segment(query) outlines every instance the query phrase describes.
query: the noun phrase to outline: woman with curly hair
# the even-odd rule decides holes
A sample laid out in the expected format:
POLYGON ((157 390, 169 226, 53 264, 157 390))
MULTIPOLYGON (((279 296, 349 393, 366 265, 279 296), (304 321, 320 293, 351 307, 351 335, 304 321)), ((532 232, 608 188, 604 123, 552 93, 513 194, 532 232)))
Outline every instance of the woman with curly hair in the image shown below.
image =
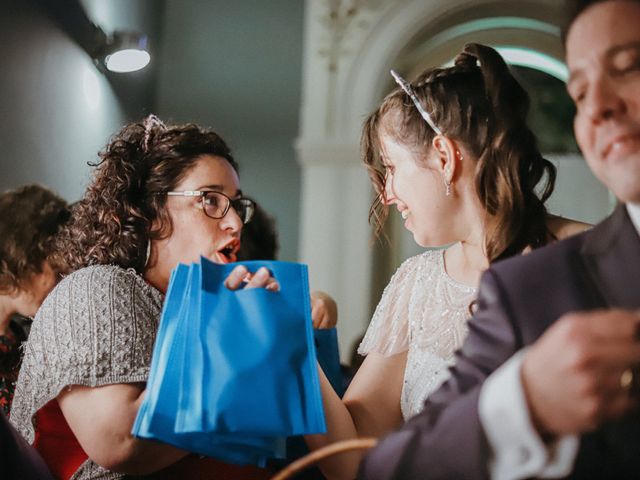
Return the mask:
MULTIPOLYGON (((152 115, 143 122, 128 125, 115 135, 100 155, 95 174, 83 198, 74 208, 73 218, 57 240, 56 259, 69 273, 46 299, 38 313, 27 347, 14 401, 11 423, 39 450, 55 476, 62 479, 119 479, 127 474, 144 476, 158 471, 162 478, 262 478, 268 473, 262 469, 226 465, 210 459, 203 459, 165 444, 134 438, 130 432, 144 394, 151 361, 152 349, 171 272, 178 263, 198 262, 201 255, 217 263, 235 262, 242 226, 252 218, 253 202, 243 197, 240 189, 236 163, 226 143, 217 134, 194 125, 166 126, 152 115)), ((249 281, 248 287, 278 288, 266 269, 259 269, 249 281)), ((238 288, 249 272, 238 266, 226 280, 228 288, 238 288)))
MULTIPOLYGON (((471 43, 456 57, 453 67, 426 70, 410 85, 392 71, 399 85, 365 121, 362 141, 364 160, 378 196, 372 208, 372 217, 381 228, 389 207, 394 205, 419 246, 448 248, 427 251, 402 263, 386 288, 358 351, 367 356, 341 401, 322 379, 329 434, 306 437, 311 448, 317 448, 333 441, 360 436, 383 436, 422 409, 425 399, 446 379, 455 352, 467 334, 467 322, 481 274, 490 263, 542 246, 551 241, 583 230, 587 225, 548 215, 544 204, 553 191, 556 168, 539 154, 534 135, 525 124, 530 99, 495 49, 471 43)), ((360 454, 344 454, 322 463, 323 473, 330 478, 355 478, 360 454)))
POLYGON ((69 217, 68 205, 64 200, 48 189, 39 185, 27 185, 0 194, 0 407, 8 416, 21 361, 21 345, 26 340, 31 320, 45 297, 55 285, 58 279, 56 269, 48 260, 54 236, 62 225, 69 217))

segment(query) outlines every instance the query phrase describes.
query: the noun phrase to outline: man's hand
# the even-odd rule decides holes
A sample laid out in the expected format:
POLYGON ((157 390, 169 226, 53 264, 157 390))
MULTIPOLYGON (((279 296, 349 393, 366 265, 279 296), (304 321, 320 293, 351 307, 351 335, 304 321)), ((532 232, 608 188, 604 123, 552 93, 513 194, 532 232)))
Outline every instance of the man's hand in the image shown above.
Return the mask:
POLYGON ((605 420, 617 418, 638 405, 638 397, 631 394, 630 369, 640 365, 640 314, 621 310, 600 310, 598 311, 569 313, 560 318, 525 354, 521 372, 523 387, 534 425, 542 435, 578 434, 595 428, 605 420))

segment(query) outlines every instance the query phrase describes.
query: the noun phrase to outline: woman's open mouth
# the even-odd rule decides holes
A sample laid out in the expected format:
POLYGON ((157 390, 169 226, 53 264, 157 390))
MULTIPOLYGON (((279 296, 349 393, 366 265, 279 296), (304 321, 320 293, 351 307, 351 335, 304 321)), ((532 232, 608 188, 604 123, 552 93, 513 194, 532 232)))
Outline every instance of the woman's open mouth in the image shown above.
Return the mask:
POLYGON ((216 252, 216 256, 218 260, 218 263, 226 264, 238 261, 237 260, 237 253, 240 247, 240 243, 238 239, 233 239, 221 248, 216 252))

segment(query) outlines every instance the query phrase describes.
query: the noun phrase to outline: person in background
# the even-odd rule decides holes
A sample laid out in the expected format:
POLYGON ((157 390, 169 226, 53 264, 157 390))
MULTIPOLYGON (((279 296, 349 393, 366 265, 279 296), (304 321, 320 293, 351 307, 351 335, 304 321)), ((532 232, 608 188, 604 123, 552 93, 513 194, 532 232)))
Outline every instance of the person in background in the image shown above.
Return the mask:
MULTIPOLYGON (((555 168, 538 150, 535 137, 526 122, 530 99, 495 49, 478 44, 467 44, 451 67, 427 69, 411 85, 392 71, 399 85, 365 121, 362 141, 364 160, 378 196, 371 215, 380 227, 390 207, 395 207, 418 245, 425 247, 444 247, 407 259, 398 269, 384 291, 358 352, 367 355, 341 401, 321 377, 328 431, 327 435, 307 435, 307 444, 313 449, 341 440, 364 436, 381 437, 421 411, 425 401, 447 377, 455 353, 468 333, 467 322, 482 272, 492 263, 531 250, 585 229, 587 225, 550 215, 544 205, 554 188, 555 168)), ((355 478, 362 453, 358 452, 331 457, 319 465, 328 478, 355 478)))
MULTIPOLYGON (((162 478, 268 478, 270 472, 254 467, 241 467, 203 458, 162 443, 132 437, 132 426, 145 393, 145 383, 149 375, 153 346, 171 273, 178 263, 197 262, 201 256, 219 264, 236 261, 242 227, 251 219, 254 204, 240 190, 236 161, 221 136, 192 124, 168 126, 152 115, 142 122, 129 124, 114 136, 102 152, 84 197, 74 206, 72 218, 57 236, 53 259, 65 268, 66 276, 47 297, 35 317, 16 388, 10 421, 18 431, 38 450, 57 479, 118 479, 130 475, 158 475, 162 478)), ((280 288, 266 269, 259 269, 246 284, 246 288, 280 288)), ((236 289, 245 284, 248 269, 238 266, 225 281, 228 288, 236 289)))
POLYGON ((26 185, 0 194, 0 407, 7 416, 10 412, 11 403, 22 357, 21 346, 28 336, 31 319, 36 313, 43 300, 59 279, 55 268, 48 260, 53 239, 61 227, 69 219, 69 209, 66 201, 45 187, 38 185, 26 185))
POLYGON ((242 230, 240 248, 238 252, 238 260, 276 260, 278 255, 279 247, 279 240, 275 220, 259 203, 254 200, 255 208, 251 222, 246 225, 242 230))
POLYGON ((576 106, 574 129, 577 142, 592 172, 620 201, 611 215, 590 230, 526 255, 495 264, 482 278, 477 311, 469 323, 470 334, 458 354, 449 380, 429 398, 423 411, 396 432, 388 436, 365 458, 359 477, 380 480, 403 478, 440 479, 492 479, 505 480, 530 478, 635 479, 640 471, 640 334, 640 28, 640 0, 593 0, 576 2, 571 12, 565 39, 567 65, 570 73, 567 88, 576 106))

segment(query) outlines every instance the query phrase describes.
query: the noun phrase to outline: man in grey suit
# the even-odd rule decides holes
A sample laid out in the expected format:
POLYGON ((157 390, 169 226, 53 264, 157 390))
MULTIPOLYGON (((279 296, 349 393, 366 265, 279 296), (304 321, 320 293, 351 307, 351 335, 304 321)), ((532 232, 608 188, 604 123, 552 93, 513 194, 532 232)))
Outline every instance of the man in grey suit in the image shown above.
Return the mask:
POLYGON ((621 201, 611 216, 587 232, 539 250, 493 265, 482 277, 477 310, 469 324, 470 333, 458 355, 449 380, 427 400, 424 411, 385 439, 364 459, 359 476, 365 479, 499 479, 541 478, 612 479, 640 478, 640 427, 638 366, 640 362, 640 0, 599 0, 579 4, 567 30, 566 50, 570 76, 568 89, 577 106, 574 128, 577 140, 592 171, 621 201))

